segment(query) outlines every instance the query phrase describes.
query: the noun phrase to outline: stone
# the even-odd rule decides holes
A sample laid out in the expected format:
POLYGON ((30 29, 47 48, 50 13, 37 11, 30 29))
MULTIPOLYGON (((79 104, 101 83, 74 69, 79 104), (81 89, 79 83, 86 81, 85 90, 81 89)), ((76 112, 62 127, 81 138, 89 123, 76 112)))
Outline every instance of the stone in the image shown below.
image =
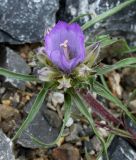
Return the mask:
POLYGON ((59 92, 55 92, 52 94, 52 98, 51 99, 54 106, 57 106, 59 104, 63 104, 64 102, 64 94, 63 94, 59 92))
POLYGON ((73 118, 71 117, 69 117, 68 121, 66 123, 66 127, 70 127, 74 122, 73 118))
POLYGON ((0 130, 0 160, 15 160, 15 159, 13 152, 13 145, 11 140, 5 135, 1 129, 0 130))
POLYGON ((132 123, 132 119, 131 121, 127 116, 125 120, 125 126, 129 129, 127 130, 131 129, 131 131, 135 132, 136 135, 136 125, 133 121, 132 123))
POLYGON ((131 112, 136 112, 136 99, 133 100, 129 102, 129 108, 133 111, 131 112))
POLYGON ((55 112, 51 110, 47 109, 45 110, 44 111, 44 116, 48 122, 52 127, 57 128, 61 127, 61 123, 62 125, 61 120, 56 112, 55 112))
MULTIPOLYGON (((0 67, 4 68, 17 73, 28 74, 31 72, 30 67, 26 64, 25 60, 21 58, 21 57, 18 53, 7 47, 1 46, 0 47, 0 67)), ((21 89, 25 89, 25 83, 24 81, 16 80, 11 78, 5 77, 1 76, 3 77, 0 77, 0 79, 2 79, 4 83, 4 85, 9 86, 7 87, 11 86, 21 89)))
POLYGON ((0 87, 0 97, 3 93, 4 95, 5 90, 7 90, 3 87, 0 87))
POLYGON ((78 141, 80 138, 80 134, 82 131, 83 130, 81 125, 79 124, 75 124, 77 123, 73 124, 70 128, 69 134, 70 135, 66 136, 65 141, 70 142, 74 141, 78 141))
MULTIPOLYGON (((133 121, 132 123, 132 120, 129 119, 131 118, 125 117, 124 124, 127 131, 128 129, 128 133, 129 131, 133 137, 136 138, 136 125, 133 121)), ((130 139, 130 141, 136 148, 136 141, 135 141, 132 139, 130 139)))
POLYGON ((90 152, 94 150, 92 143, 89 139, 88 141, 84 141, 83 145, 84 143, 84 147, 87 151, 87 152, 91 153, 90 152))
POLYGON ((11 44, 15 44, 30 43, 39 42, 43 40, 44 33, 45 29, 47 29, 52 26, 55 22, 55 14, 58 9, 59 1, 60 0, 50 0, 52 1, 44 0, 25 0, 21 1, 15 0, 0 0, 0 42, 8 42, 11 44))
MULTIPOLYGON (((90 28, 91 32, 91 38, 96 35, 103 34, 109 34, 113 36, 122 36, 126 38, 130 43, 131 45, 135 45, 136 43, 136 36, 135 38, 136 30, 136 14, 135 10, 136 6, 136 3, 134 3, 132 4, 116 14, 108 18, 102 22, 100 23, 95 24, 94 26, 90 28)), ((62 0, 61 0, 60 7, 60 9, 58 13, 58 19, 60 19, 65 20, 69 22, 71 20, 75 17, 80 15, 83 14, 89 13, 89 15, 87 16, 82 17, 78 22, 82 25, 87 22, 91 19, 91 17, 95 18, 96 14, 100 14, 116 6, 125 1, 126 0, 81 0, 83 1, 77 0, 66 0, 65 2, 62 0)), ((87 34, 88 36, 88 31, 87 34)))
MULTIPOLYGON (((126 38, 130 44, 131 45, 135 45, 136 43, 136 37, 134 36, 136 33, 136 28, 135 30, 136 24, 136 18, 135 20, 136 12, 135 13, 136 4, 134 3, 124 9, 113 16, 112 16, 105 21, 101 23, 98 26, 97 24, 93 27, 95 27, 94 32, 95 35, 108 33, 109 34, 113 36, 121 36, 126 38)), ((99 1, 99 5, 97 9, 97 13, 101 13, 114 7, 120 4, 121 3, 125 2, 125 0, 105 0, 102 1, 96 0, 99 1), (103 2, 104 1, 104 4, 103 2)))
POLYGON ((52 153, 52 155, 55 160, 80 160, 80 154, 78 149, 69 144, 65 144, 60 147, 54 149, 52 153))
POLYGON ((8 133, 9 135, 9 133, 12 134, 13 130, 14 130, 16 125, 16 121, 20 119, 20 115, 18 110, 10 106, 2 105, 0 103, 0 129, 1 127, 6 134, 8 133))
POLYGON ((89 141, 91 141, 93 148, 96 152, 99 152, 101 149, 101 143, 97 137, 96 136, 92 136, 94 137, 89 141))
MULTIPOLYGON (((99 136, 100 134, 102 138, 107 138, 109 135, 110 134, 108 130, 104 127, 102 127, 98 126, 97 129, 98 134, 99 132, 99 136)), ((100 120, 100 124, 106 125, 106 121, 102 120, 101 122, 100 120)))
POLYGON ((88 126, 84 125, 84 129, 80 134, 80 136, 89 136, 90 138, 94 136, 94 132, 93 129, 88 126))
MULTIPOLYGON (((112 160, 136 160, 136 151, 127 141, 120 137, 115 137, 112 142, 108 150, 109 155, 109 159, 112 160)), ((106 158, 103 158, 103 160, 106 160, 106 158)))
POLYGON ((126 92, 127 89, 127 91, 131 92, 135 89, 133 88, 136 88, 136 79, 135 81, 136 73, 136 69, 134 68, 124 68, 122 71, 122 72, 121 84, 126 92))
MULTIPOLYGON (((40 111, 37 114, 33 121, 30 123, 28 127, 22 134, 19 138, 17 142, 17 143, 26 148, 36 148, 40 147, 40 145, 32 141, 32 140, 29 135, 30 135, 36 138, 46 144, 49 143, 53 142, 57 137, 60 131, 60 119, 59 122, 55 122, 56 120, 56 116, 54 112, 53 115, 55 115, 55 117, 54 117, 51 115, 53 111, 51 113, 51 111, 46 114, 47 106, 45 102, 44 102, 41 107, 40 111), (50 120, 49 118, 50 116, 50 120)), ((35 99, 35 95, 28 103, 25 108, 26 115, 27 114, 28 114, 35 99)))

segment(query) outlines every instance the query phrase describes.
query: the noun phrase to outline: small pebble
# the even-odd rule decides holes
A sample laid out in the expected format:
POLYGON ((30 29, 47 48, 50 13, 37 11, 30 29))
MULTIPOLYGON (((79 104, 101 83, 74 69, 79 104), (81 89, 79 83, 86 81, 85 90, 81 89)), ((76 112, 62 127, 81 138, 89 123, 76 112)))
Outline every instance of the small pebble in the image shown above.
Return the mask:
POLYGON ((90 155, 95 155, 95 151, 93 150, 91 150, 90 153, 90 155))
POLYGON ((6 89, 3 87, 1 87, 0 90, 0 94, 3 94, 4 93, 6 89))
POLYGON ((47 106, 48 108, 54 111, 56 111, 56 108, 49 102, 48 101, 47 106))
POLYGON ((52 102, 54 106, 57 106, 57 104, 62 104, 64 101, 64 94, 63 94, 59 92, 54 92, 52 96, 52 102))
POLYGON ((6 105, 7 106, 11 105, 11 100, 2 100, 2 104, 6 105))
POLYGON ((136 112, 136 99, 131 101, 130 100, 129 107, 132 111, 132 112, 136 112))
POLYGON ((53 157, 53 159, 58 160, 80 160, 81 159, 79 149, 69 144, 65 144, 60 147, 53 149, 52 155, 53 157))
POLYGON ((91 142, 95 151, 98 152, 101 150, 101 143, 95 135, 91 140, 91 142))
POLYGON ((72 117, 70 117, 67 122, 66 125, 66 127, 70 127, 73 123, 74 121, 72 117))
POLYGON ((109 134, 109 132, 104 128, 99 127, 98 129, 97 127, 97 130, 99 134, 100 135, 104 138, 107 138, 109 134))
POLYGON ((32 98, 28 95, 26 95, 26 100, 30 100, 32 98))

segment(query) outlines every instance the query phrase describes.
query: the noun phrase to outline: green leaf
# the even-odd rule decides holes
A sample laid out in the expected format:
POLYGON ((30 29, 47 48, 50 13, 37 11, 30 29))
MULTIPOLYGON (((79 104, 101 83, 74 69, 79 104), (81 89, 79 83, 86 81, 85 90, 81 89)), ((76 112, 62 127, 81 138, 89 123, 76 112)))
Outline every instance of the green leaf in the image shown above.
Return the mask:
POLYGON ((27 75, 13 72, 3 68, 0 68, 0 75, 11 78, 24 81, 38 81, 38 80, 35 76, 31 75, 27 75))
POLYGON ((12 139, 13 140, 14 140, 20 136, 24 130, 25 130, 35 117, 39 110, 45 98, 46 93, 47 95, 48 89, 54 84, 46 83, 45 84, 43 88, 39 93, 36 98, 34 104, 33 104, 29 113, 27 117, 18 130, 15 135, 12 139))
POLYGON ((100 95, 105 98, 112 102, 116 105, 122 110, 123 110, 130 119, 136 124, 136 122, 134 118, 127 108, 127 106, 123 105, 123 104, 118 98, 113 95, 112 94, 109 90, 106 89, 103 85, 96 81, 94 81, 93 86, 93 90, 99 95, 100 95))
POLYGON ((131 66, 136 65, 136 58, 132 57, 134 58, 128 58, 121 60, 116 63, 112 65, 106 65, 103 67, 102 68, 98 67, 94 68, 94 70, 95 70, 97 75, 100 75, 105 74, 116 69, 118 69, 126 67, 133 67, 131 66))
MULTIPOLYGON (((121 57, 125 55, 123 54, 127 54, 132 52, 133 51, 128 45, 125 39, 123 38, 112 38, 108 35, 100 35, 95 38, 95 42, 98 43, 99 41, 100 45, 100 53, 98 58, 97 61, 100 61, 108 56, 112 57, 116 57, 114 56, 121 57)), ((86 43, 88 44, 86 48, 87 48, 91 45, 95 43, 94 42, 90 42, 90 45, 89 42, 86 43)))
POLYGON ((109 159, 108 157, 107 150, 104 139, 101 137, 95 128, 95 127, 91 113, 89 113, 88 109, 83 100, 79 95, 79 93, 78 95, 72 87, 70 90, 69 88, 69 93, 72 97, 76 105, 79 110, 85 117, 88 121, 93 130, 97 137, 101 142, 103 146, 105 154, 107 158, 107 160, 109 159))
MULTIPOLYGON (((110 145, 115 136, 114 134, 109 134, 109 135, 106 141, 106 148, 109 148, 110 145)), ((97 157, 97 160, 100 160, 103 155, 103 150, 102 150, 97 157)))
POLYGON ((105 79, 104 75, 100 75, 100 79, 104 87, 108 90, 109 90, 109 88, 105 80, 105 79))
POLYGON ((113 40, 108 40, 108 39, 104 41, 100 42, 102 43, 101 53, 103 57, 104 54, 106 58, 108 56, 114 57, 113 56, 115 57, 116 56, 120 57, 127 53, 130 53, 130 49, 125 39, 124 38, 116 39, 118 38, 113 38, 113 40))
POLYGON ((112 38, 108 35, 98 35, 95 37, 95 41, 98 42, 98 40, 101 44, 101 48, 107 47, 108 46, 118 41, 118 38, 112 38))
POLYGON ((98 42, 98 40, 101 44, 101 48, 105 51, 101 51, 104 52, 106 51, 106 49, 111 49, 110 52, 112 54, 119 54, 130 51, 130 49, 125 39, 123 38, 110 37, 109 35, 98 35, 100 36, 96 36, 95 41, 98 42), (110 48, 109 47, 110 45, 110 48))
POLYGON ((130 48, 129 51, 125 51, 124 54, 136 52, 136 47, 134 46, 132 47, 128 47, 130 48))
POLYGON ((65 109, 64 113, 63 124, 61 128, 60 132, 58 136, 54 142, 47 144, 44 143, 35 137, 31 136, 33 135, 27 135, 30 136, 30 137, 34 143, 38 144, 43 147, 46 148, 50 147, 58 143, 58 142, 60 138, 63 134, 64 129, 69 118, 71 114, 71 106, 72 108, 71 101, 71 96, 69 94, 65 94, 65 101, 64 105, 65 109))
POLYGON ((82 26, 82 29, 85 30, 92 26, 93 25, 98 22, 100 22, 109 17, 115 14, 123 9, 129 5, 135 2, 136 0, 129 0, 125 1, 125 2, 120 4, 113 8, 97 16, 86 23, 82 26))

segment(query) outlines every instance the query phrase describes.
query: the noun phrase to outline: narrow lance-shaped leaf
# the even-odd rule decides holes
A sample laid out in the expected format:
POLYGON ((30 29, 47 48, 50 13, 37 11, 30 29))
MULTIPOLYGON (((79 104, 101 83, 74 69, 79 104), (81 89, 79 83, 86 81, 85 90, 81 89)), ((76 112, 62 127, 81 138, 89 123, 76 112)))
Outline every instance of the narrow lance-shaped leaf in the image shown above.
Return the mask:
POLYGON ((97 75, 105 74, 116 69, 119 69, 125 67, 129 67, 135 65, 136 65, 136 58, 132 57, 134 58, 128 58, 121 60, 116 63, 112 65, 106 65, 102 67, 97 67, 93 69, 95 70, 97 75))
POLYGON ((74 101, 76 105, 79 110, 85 117, 88 121, 93 130, 97 137, 101 142, 103 146, 104 150, 107 160, 109 160, 107 152, 107 148, 106 148, 104 139, 101 137, 100 136, 96 129, 95 128, 95 127, 91 113, 89 113, 88 109, 84 103, 83 99, 81 99, 81 97, 77 94, 73 88, 70 88, 68 92, 69 92, 69 93, 72 97, 72 98, 74 101))
POLYGON ((24 81, 37 81, 39 80, 35 77, 37 76, 22 74, 13 72, 3 68, 0 68, 0 75, 11 78, 24 81))
POLYGON ((25 130, 35 117, 39 110, 45 98, 45 94, 46 95, 48 90, 51 86, 53 84, 47 83, 46 82, 43 88, 39 93, 36 98, 34 103, 31 108, 31 109, 27 117, 18 130, 15 135, 12 139, 13 140, 14 140, 20 136, 24 130, 25 130))
POLYGON ((78 93, 80 93, 80 94, 84 99, 86 102, 97 115, 101 117, 110 122, 117 124, 122 124, 122 122, 111 114, 105 107, 101 104, 90 94, 88 90, 84 89, 80 89, 79 91, 78 89, 78 93))
POLYGON ((120 136, 129 138, 134 139, 132 138, 136 139, 132 134, 129 134, 131 133, 121 129, 118 129, 117 127, 115 128, 114 126, 106 125, 108 124, 103 124, 97 121, 96 124, 98 126, 102 128, 107 128, 110 132, 116 134, 114 135, 119 135, 120 136))
MULTIPOLYGON (((114 57, 117 56, 121 57, 125 54, 130 53, 132 51, 128 45, 125 39, 123 38, 113 38, 108 35, 100 35, 96 37, 94 41, 97 43, 99 42, 100 44, 100 53, 98 58, 97 59, 98 62, 107 57, 108 56, 114 57)), ((92 46, 92 42, 91 41, 89 42, 90 41, 86 42, 87 46, 87 49, 91 44, 92 46)), ((94 42, 93 43, 94 45, 94 42)))
POLYGON ((117 105, 120 109, 124 111, 129 118, 136 124, 135 118, 133 116, 129 111, 127 108, 127 106, 123 105, 123 104, 117 97, 113 96, 111 92, 108 90, 102 85, 98 82, 96 81, 94 81, 93 85, 93 89, 97 94, 102 96, 103 97, 104 97, 112 102, 117 105))

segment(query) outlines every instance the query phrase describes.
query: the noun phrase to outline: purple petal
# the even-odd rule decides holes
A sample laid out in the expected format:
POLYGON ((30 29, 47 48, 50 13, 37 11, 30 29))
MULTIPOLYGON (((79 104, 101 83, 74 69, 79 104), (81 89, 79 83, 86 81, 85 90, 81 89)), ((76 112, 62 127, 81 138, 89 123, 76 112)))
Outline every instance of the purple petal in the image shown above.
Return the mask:
POLYGON ((51 52, 49 59, 57 66, 60 68, 62 68, 62 64, 60 60, 61 58, 61 54, 58 50, 54 50, 56 51, 51 52))
POLYGON ((45 49, 50 59, 55 65, 61 69, 66 72, 71 72, 73 68, 77 67, 75 66, 77 65, 84 60, 85 56, 84 36, 80 26, 76 23, 70 24, 60 21, 55 25, 55 26, 50 32, 50 33, 45 36, 45 49), (68 42, 68 52, 65 53, 69 54, 70 59, 67 59, 66 54, 64 54, 64 51, 62 46, 61 45, 67 40, 68 42))

